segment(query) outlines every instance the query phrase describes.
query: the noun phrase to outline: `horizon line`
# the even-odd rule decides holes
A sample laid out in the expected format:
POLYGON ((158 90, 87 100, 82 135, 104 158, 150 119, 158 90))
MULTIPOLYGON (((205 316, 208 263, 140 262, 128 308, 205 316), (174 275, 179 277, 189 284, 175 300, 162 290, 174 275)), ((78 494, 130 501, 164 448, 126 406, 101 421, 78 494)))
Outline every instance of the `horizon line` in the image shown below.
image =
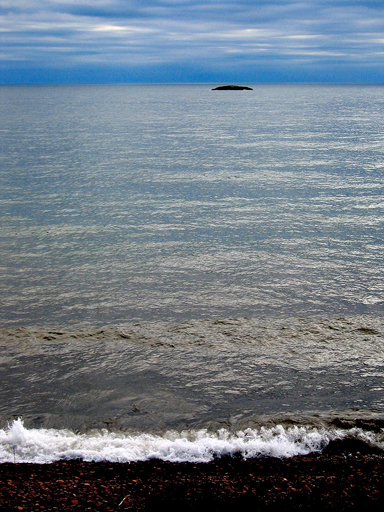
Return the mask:
POLYGON ((77 82, 16 82, 12 83, 0 82, 0 86, 72 86, 89 86, 93 85, 97 86, 104 85, 108 86, 129 85, 212 85, 216 85, 220 84, 231 85, 250 84, 255 86, 272 85, 318 85, 347 86, 384 86, 384 82, 352 82, 326 81, 322 82, 314 81, 300 81, 296 82, 292 81, 270 81, 254 82, 250 81, 238 82, 211 81, 197 82, 120 82, 77 82))

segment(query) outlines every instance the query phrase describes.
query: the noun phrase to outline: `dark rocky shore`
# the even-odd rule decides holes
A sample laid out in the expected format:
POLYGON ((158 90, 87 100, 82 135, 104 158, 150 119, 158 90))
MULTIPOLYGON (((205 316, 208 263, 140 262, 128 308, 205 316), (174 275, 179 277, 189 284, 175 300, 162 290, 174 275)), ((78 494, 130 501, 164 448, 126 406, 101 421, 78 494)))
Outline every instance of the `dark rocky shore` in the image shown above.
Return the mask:
POLYGON ((166 511, 235 511, 347 510, 384 510, 384 458, 380 455, 341 455, 310 455, 281 460, 270 458, 243 461, 235 458, 223 458, 207 464, 175 463, 155 461, 126 464, 110 463, 90 463, 78 461, 66 461, 43 465, 0 463, 0 511, 124 511, 159 511, 163 505, 166 511))

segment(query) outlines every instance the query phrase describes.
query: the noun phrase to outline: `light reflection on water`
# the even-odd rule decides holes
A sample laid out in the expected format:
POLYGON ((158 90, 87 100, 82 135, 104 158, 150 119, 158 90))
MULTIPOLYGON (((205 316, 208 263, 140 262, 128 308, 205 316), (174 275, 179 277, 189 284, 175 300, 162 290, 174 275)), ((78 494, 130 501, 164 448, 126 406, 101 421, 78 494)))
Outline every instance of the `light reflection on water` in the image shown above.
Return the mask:
POLYGON ((0 96, 3 123, 2 180, 1 194, 3 235, 1 249, 1 292, 3 299, 2 324, 64 324, 87 320, 96 325, 146 319, 367 313, 382 314, 384 301, 383 199, 383 89, 379 87, 257 86, 252 93, 218 95, 203 86, 131 86, 1 87, 0 96))

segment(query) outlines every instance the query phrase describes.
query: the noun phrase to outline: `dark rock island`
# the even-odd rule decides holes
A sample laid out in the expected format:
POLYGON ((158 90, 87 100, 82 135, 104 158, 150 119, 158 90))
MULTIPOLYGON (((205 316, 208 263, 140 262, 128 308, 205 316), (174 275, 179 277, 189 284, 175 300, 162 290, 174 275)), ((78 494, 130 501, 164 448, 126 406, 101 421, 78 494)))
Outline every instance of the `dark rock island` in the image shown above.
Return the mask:
POLYGON ((212 89, 210 90, 254 90, 251 88, 246 86, 232 85, 226 85, 222 86, 219 86, 212 89))

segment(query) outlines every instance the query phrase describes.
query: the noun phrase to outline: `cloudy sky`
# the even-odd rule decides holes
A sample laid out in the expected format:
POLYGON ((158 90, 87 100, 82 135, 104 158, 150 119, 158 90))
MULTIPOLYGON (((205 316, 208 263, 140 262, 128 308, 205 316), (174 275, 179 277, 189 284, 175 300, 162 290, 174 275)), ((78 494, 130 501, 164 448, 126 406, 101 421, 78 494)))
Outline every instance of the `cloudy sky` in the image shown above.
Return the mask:
POLYGON ((384 83, 384 0, 0 0, 0 83, 45 83, 184 82, 351 82, 384 83))

